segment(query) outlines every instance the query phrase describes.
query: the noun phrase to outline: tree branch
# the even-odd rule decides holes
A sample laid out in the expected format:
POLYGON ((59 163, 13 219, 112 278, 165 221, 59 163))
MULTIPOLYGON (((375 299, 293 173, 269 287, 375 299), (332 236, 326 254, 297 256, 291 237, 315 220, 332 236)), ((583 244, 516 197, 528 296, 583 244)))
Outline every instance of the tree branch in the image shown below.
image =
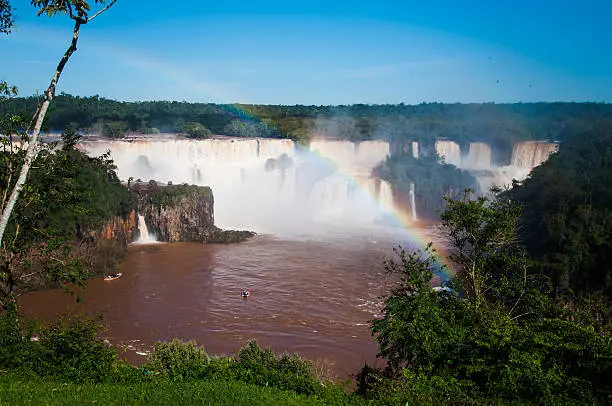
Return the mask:
POLYGON ((525 316, 531 314, 536 314, 533 312, 525 312, 527 313, 523 313, 511 318, 510 319, 510 320, 514 320, 520 317, 525 316))
POLYGON ((92 16, 88 18, 85 22, 86 23, 91 21, 102 13, 107 10, 116 3, 117 0, 113 0, 113 1, 103 8, 97 12, 92 16))

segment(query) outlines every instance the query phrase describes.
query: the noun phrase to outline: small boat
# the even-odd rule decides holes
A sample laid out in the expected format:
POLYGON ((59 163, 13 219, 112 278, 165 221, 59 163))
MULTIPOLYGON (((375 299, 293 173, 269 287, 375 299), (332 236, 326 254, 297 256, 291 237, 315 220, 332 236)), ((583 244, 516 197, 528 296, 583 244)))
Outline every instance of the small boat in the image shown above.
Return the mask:
POLYGON ((248 298, 250 296, 250 292, 248 290, 244 290, 241 292, 241 296, 244 298, 248 298))
POLYGON ((106 281, 112 281, 118 279, 122 276, 122 273, 114 273, 104 277, 105 282, 106 281))

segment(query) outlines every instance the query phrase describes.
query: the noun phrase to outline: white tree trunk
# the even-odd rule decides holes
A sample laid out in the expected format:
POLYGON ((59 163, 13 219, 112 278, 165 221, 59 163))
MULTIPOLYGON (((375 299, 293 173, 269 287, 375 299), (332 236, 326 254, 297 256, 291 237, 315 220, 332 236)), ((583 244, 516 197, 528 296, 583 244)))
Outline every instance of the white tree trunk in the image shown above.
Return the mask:
POLYGON ((45 97, 43 102, 37 110, 33 118, 34 125, 32 131, 28 144, 27 153, 18 178, 5 207, 3 208, 2 215, 0 219, 0 248, 2 245, 3 237, 11 215, 15 205, 26 182, 29 170, 37 154, 39 145, 39 135, 47 111, 50 103, 54 96, 57 83, 66 64, 71 56, 77 49, 76 45, 78 40, 79 30, 81 25, 81 21, 76 21, 74 27, 72 41, 59 63, 48 88, 45 93, 45 97))

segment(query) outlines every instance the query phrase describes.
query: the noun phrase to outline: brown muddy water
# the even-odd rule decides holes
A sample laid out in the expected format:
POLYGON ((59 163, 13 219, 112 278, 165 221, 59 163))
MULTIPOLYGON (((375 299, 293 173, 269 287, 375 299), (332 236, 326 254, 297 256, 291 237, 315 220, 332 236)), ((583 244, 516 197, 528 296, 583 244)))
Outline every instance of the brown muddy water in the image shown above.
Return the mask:
POLYGON ((211 354, 233 354, 251 338, 278 351, 298 352, 306 357, 332 363, 334 372, 341 378, 357 372, 364 363, 383 365, 376 358, 377 346, 368 329, 368 321, 379 315, 382 307, 380 296, 387 293, 390 281, 384 273, 383 260, 392 256, 392 248, 402 241, 391 235, 379 237, 364 235, 360 237, 339 236, 304 239, 283 239, 270 236, 258 236, 244 243, 229 245, 208 245, 189 243, 131 245, 128 256, 118 270, 124 274, 119 280, 107 282, 99 278, 91 279, 82 295, 84 301, 80 304, 61 290, 35 292, 24 295, 19 301, 26 316, 50 320, 61 314, 103 314, 110 342, 125 349, 124 357, 133 362, 142 362, 154 343, 178 337, 185 340, 195 340, 211 354), (240 298, 242 288, 250 289, 251 297, 247 299, 240 298))

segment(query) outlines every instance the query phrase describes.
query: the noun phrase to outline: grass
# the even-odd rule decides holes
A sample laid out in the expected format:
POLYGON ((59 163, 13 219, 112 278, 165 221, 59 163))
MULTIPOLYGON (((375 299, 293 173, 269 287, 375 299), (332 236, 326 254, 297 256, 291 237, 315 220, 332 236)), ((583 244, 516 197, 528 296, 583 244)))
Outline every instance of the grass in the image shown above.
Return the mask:
POLYGON ((354 405, 363 404, 358 398, 348 396, 332 404, 329 399, 324 400, 274 388, 262 387, 235 381, 202 380, 185 383, 173 383, 166 381, 141 382, 132 384, 79 384, 17 376, 5 375, 0 378, 0 405, 172 405, 250 405, 324 405, 337 404, 354 405))

